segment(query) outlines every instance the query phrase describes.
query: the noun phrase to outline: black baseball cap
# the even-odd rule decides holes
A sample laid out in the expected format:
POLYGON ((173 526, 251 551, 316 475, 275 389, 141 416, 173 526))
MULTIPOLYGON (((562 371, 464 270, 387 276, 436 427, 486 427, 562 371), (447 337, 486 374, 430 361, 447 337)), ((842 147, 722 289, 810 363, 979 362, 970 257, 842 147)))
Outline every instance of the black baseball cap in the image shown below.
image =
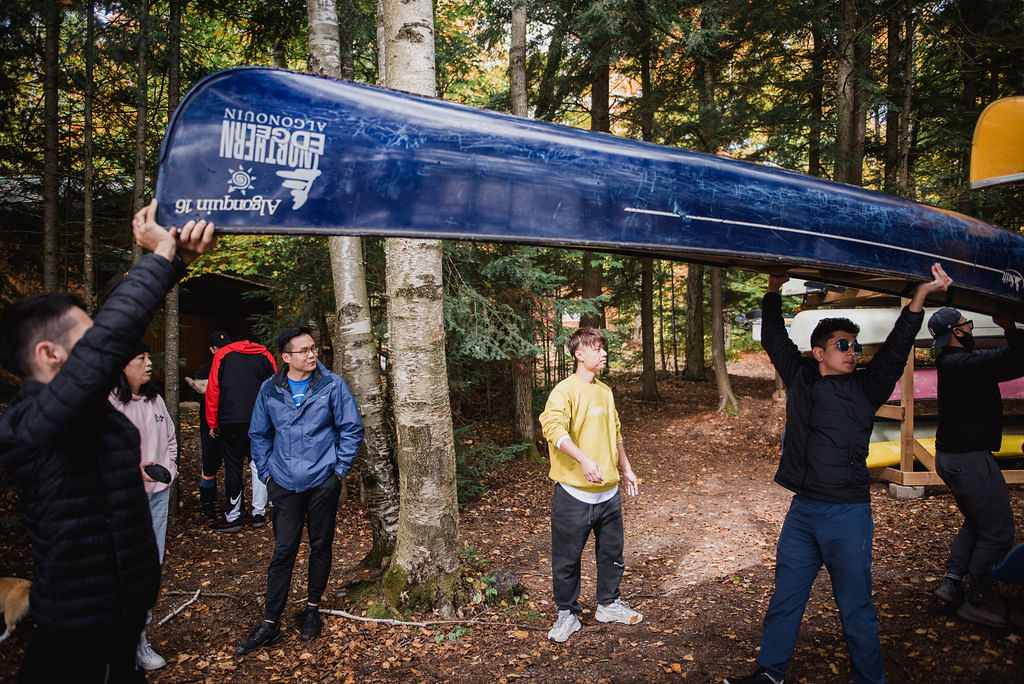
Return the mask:
POLYGON ((929 318, 928 327, 930 334, 934 337, 933 348, 937 349, 941 349, 949 343, 953 329, 962 317, 960 312, 956 309, 947 307, 938 310, 929 318))
POLYGON ((210 336, 208 345, 218 349, 231 343, 232 341, 228 334, 223 331, 214 331, 210 336))

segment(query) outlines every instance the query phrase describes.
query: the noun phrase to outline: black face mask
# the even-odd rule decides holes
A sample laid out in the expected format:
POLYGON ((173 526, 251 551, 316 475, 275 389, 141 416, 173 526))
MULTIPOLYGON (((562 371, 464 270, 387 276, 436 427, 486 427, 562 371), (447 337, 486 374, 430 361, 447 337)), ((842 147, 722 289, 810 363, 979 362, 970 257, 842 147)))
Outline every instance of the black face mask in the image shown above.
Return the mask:
POLYGON ((975 346, 975 339, 972 333, 966 333, 958 337, 958 339, 963 348, 969 351, 973 350, 975 346))

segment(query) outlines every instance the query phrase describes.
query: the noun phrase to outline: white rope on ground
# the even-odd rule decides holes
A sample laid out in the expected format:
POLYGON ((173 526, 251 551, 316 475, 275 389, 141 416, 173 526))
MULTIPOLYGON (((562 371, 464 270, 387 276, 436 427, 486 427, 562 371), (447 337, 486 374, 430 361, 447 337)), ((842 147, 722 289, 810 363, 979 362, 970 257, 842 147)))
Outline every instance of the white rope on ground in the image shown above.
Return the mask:
POLYGON ((527 630, 547 632, 549 628, 511 623, 505 623, 472 619, 468 620, 445 620, 418 622, 403 621, 389 618, 372 618, 354 615, 342 610, 320 609, 320 613, 343 617, 353 620, 402 626, 424 627, 438 625, 463 624, 489 626, 513 627, 527 630))

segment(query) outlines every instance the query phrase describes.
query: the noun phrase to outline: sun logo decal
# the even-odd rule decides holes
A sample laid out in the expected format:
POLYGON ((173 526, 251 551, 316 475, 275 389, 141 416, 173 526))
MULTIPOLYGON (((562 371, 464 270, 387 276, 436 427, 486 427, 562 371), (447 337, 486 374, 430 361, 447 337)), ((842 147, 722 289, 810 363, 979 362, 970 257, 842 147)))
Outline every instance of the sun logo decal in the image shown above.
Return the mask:
POLYGON ((231 193, 238 189, 244 197, 247 190, 254 189, 252 182, 256 177, 252 175, 252 168, 245 169, 241 164, 238 168, 230 170, 230 178, 228 184, 228 193, 231 193))

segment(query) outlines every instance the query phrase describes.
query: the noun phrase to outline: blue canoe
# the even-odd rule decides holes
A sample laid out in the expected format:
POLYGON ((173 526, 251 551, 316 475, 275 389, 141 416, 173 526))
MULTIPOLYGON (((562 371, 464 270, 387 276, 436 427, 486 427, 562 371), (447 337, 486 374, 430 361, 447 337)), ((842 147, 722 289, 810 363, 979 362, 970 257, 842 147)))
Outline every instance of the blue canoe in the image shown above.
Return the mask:
POLYGON ((944 303, 989 313, 1004 305, 1024 315, 1022 264, 1024 238, 971 217, 784 170, 505 115, 375 87, 268 68, 240 68, 216 73, 196 84, 176 111, 163 142, 158 180, 159 222, 173 226, 201 214, 226 232, 379 235, 512 242, 618 251, 763 271, 788 267, 794 277, 844 284, 896 294, 908 292, 908 280, 921 280, 938 260, 957 283, 944 303))

